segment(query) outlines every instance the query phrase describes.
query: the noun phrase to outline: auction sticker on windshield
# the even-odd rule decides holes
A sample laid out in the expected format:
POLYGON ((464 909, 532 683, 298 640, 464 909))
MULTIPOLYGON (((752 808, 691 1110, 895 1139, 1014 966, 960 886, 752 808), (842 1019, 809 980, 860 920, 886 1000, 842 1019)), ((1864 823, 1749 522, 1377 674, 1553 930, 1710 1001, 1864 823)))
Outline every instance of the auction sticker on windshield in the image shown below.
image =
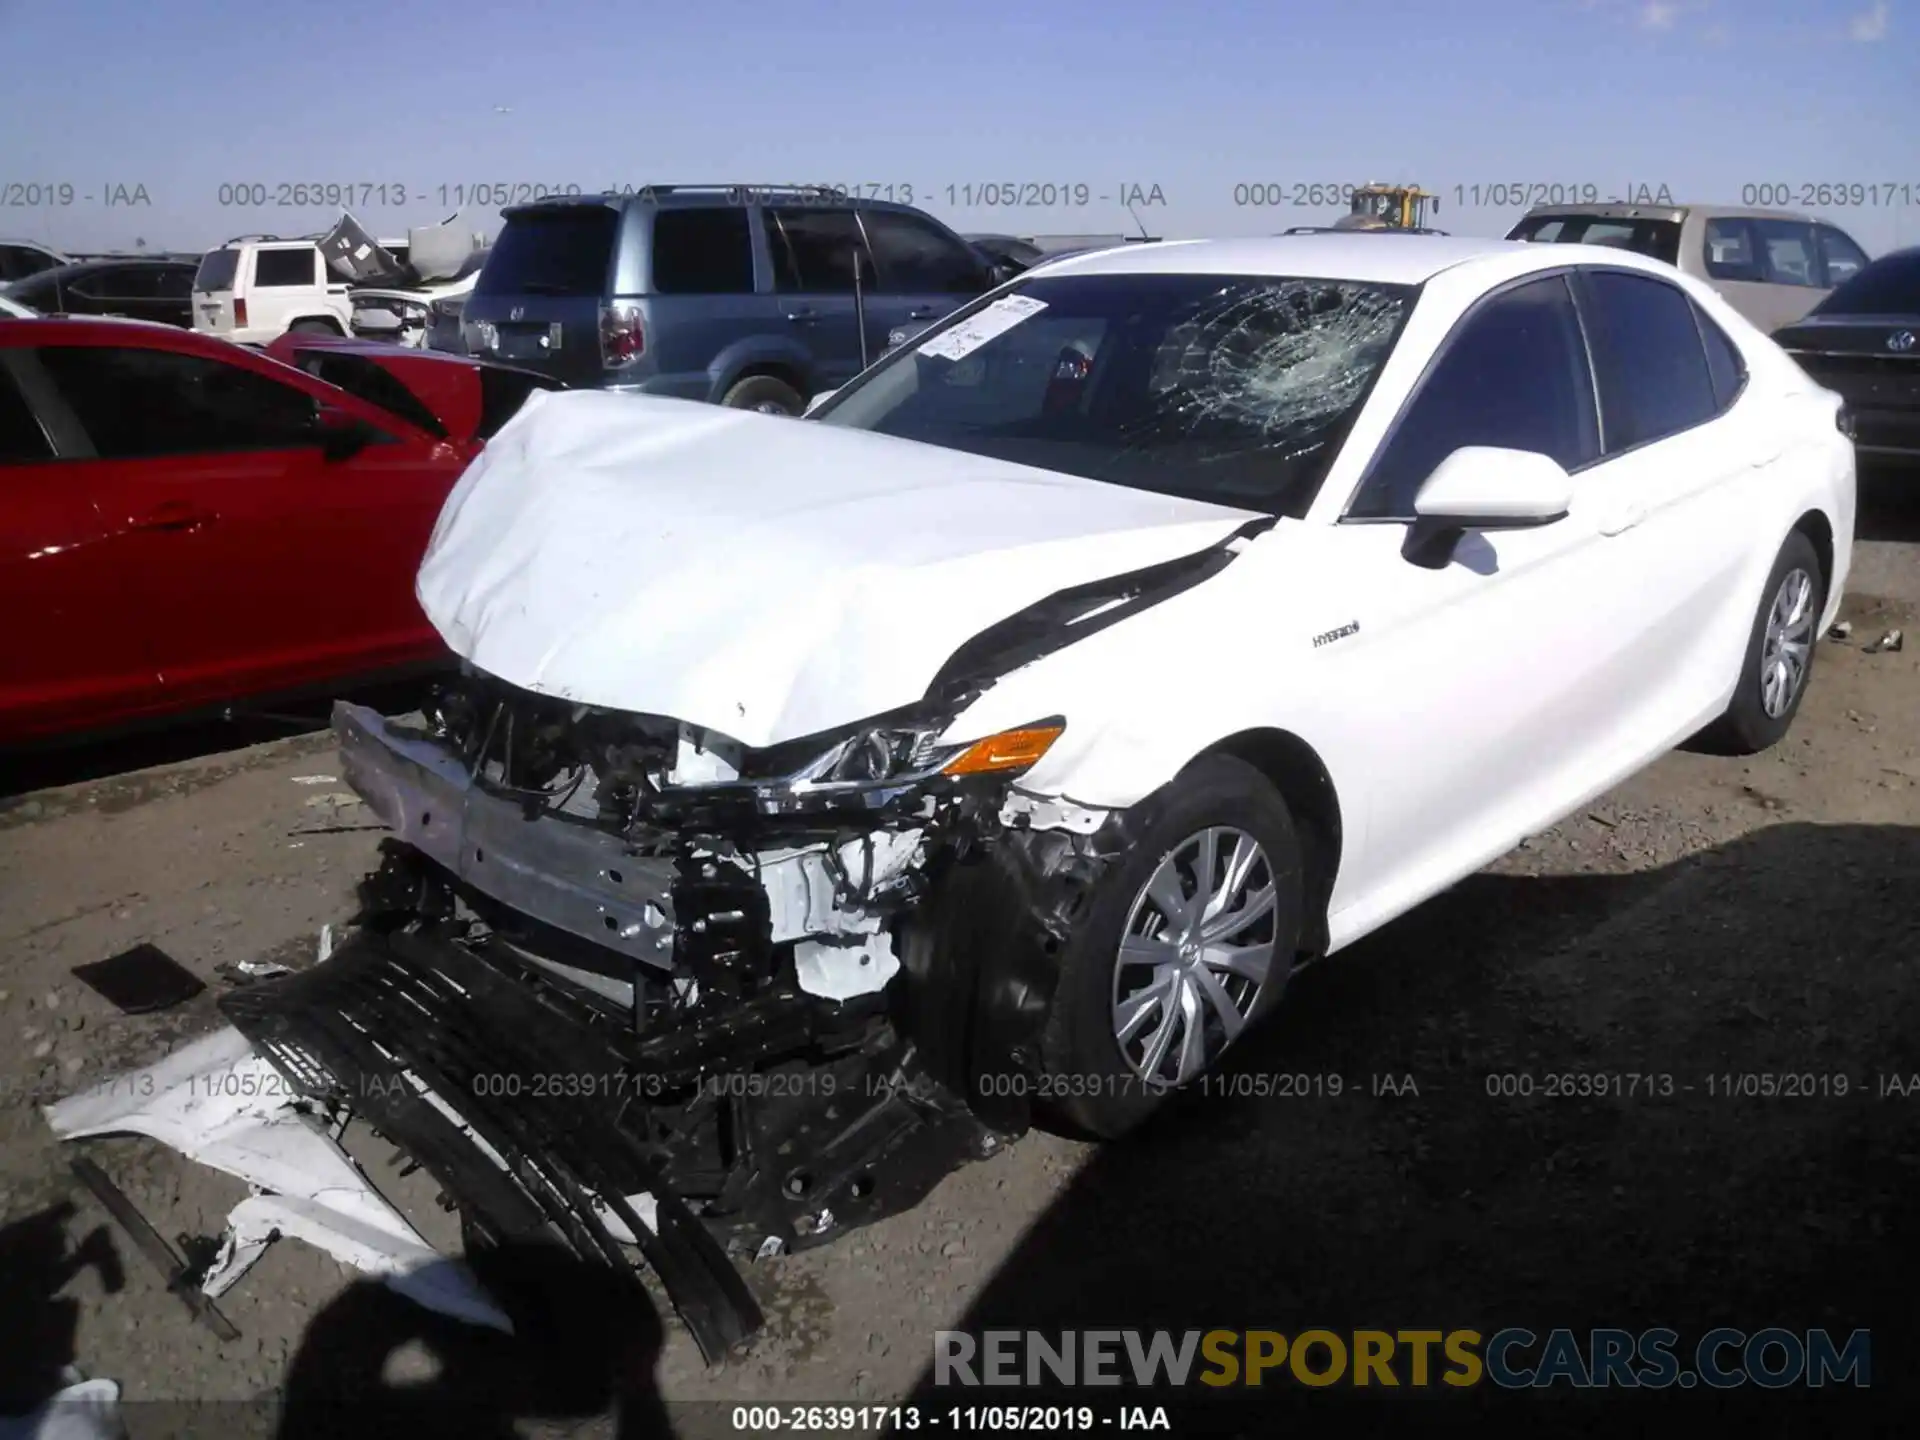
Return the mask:
POLYGON ((1047 308, 1046 302, 1024 296, 1009 296, 993 302, 968 320, 961 323, 919 349, 918 354, 957 361, 1031 316, 1047 308))

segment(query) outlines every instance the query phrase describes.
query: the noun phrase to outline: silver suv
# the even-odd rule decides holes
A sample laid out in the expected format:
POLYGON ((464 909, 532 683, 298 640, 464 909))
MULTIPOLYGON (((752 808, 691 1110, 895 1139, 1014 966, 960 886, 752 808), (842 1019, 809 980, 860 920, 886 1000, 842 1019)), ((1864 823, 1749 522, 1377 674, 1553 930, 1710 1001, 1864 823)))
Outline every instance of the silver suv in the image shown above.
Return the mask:
POLYGON ((1742 314, 1767 333, 1801 318, 1842 281, 1865 267, 1869 260, 1862 248, 1837 226, 1797 212, 1702 205, 1657 206, 1602 204, 1581 206, 1542 206, 1526 213, 1505 238, 1522 241, 1614 245, 1658 258, 1712 285, 1742 314))

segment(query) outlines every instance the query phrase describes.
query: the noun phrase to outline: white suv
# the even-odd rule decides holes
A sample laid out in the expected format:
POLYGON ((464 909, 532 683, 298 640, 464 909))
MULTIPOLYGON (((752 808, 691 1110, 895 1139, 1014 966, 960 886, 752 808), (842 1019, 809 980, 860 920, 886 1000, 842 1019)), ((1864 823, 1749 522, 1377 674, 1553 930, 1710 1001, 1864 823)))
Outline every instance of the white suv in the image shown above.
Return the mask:
POLYGON ((193 284, 193 329, 246 345, 265 346, 289 331, 349 335, 352 317, 348 282, 330 272, 319 245, 314 240, 281 240, 255 237, 236 240, 204 254, 193 284))

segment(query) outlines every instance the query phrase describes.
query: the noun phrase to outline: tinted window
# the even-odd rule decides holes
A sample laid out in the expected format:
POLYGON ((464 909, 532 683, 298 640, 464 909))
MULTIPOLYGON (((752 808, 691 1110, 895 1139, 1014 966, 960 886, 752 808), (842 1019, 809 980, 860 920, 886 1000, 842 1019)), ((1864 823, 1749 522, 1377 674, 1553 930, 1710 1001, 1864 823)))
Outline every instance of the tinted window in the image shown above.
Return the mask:
POLYGON ((192 291, 195 271, 189 266, 170 266, 159 269, 155 277, 155 296, 167 299, 189 299, 192 291))
POLYGON ((316 284, 317 264, 317 251, 311 248, 294 249, 260 249, 255 252, 253 285, 257 287, 310 287, 316 284))
POLYGON ((126 299, 153 299, 156 273, 152 267, 140 266, 116 266, 102 269, 87 277, 86 286, 89 293, 103 298, 126 299))
POLYGON ((480 273, 474 291, 476 295, 602 296, 608 289, 621 212, 604 205, 583 205, 517 214, 509 219, 480 273))
POLYGON ((855 216, 850 210, 802 208, 766 211, 769 248, 773 258, 776 289, 787 292, 822 293, 853 293, 853 256, 865 248, 855 216))
POLYGON ((891 212, 869 211, 862 216, 877 275, 876 288, 886 292, 920 294, 976 294, 988 287, 988 277, 976 253, 918 218, 891 212))
MULTIPOLYGON (((1815 308, 1817 314, 1889 316, 1920 316, 1920 247, 1897 252, 1872 262, 1857 275, 1839 286, 1815 308)), ((13 293, 24 298, 23 289, 13 293)))
POLYGON ((4 367, 0 365, 0 464, 29 464, 51 459, 53 454, 52 447, 14 380, 4 367))
POLYGON ((1493 297, 1463 319, 1402 414, 1362 486, 1349 513, 1366 518, 1411 517, 1416 492, 1447 457, 1466 445, 1503 447, 1545 453, 1570 470, 1597 459, 1599 447, 1591 379, 1577 314, 1565 278, 1554 276, 1526 283, 1493 297))
POLYGON ((1830 286, 1836 286, 1851 278, 1865 268, 1869 262, 1863 251, 1843 232, 1832 226, 1818 225, 1816 229, 1824 265, 1825 283, 1830 286))
POLYGON ((755 289, 748 210, 739 204, 720 207, 662 208, 654 214, 652 245, 652 289, 659 294, 748 294, 755 289))
POLYGON ((1751 222, 1758 238, 1767 280, 1771 283, 1811 287, 1820 285, 1820 269, 1812 225, 1804 222, 1762 219, 1751 222))
POLYGON ((479 371, 482 395, 482 414, 476 437, 483 440, 491 439, 518 411, 533 390, 562 388, 558 382, 530 372, 484 365, 479 371))
POLYGON ((1588 315, 1608 454, 1668 436, 1713 418, 1719 408, 1692 300, 1674 286, 1650 277, 1598 270, 1585 277, 1591 302, 1588 315))
POLYGON ((240 251, 228 248, 207 252, 198 266, 192 288, 199 291, 221 291, 233 288, 237 273, 240 251))
POLYGON ((1756 241, 1748 221, 1741 219, 1711 218, 1705 223, 1702 260, 1707 274, 1714 279, 1732 281, 1761 282, 1765 277, 1756 241))
POLYGON ((315 443, 316 403, 303 392, 220 361, 168 351, 118 347, 64 346, 39 349, 38 356, 88 435, 99 457, 110 459, 296 447, 315 443))
POLYGON ((1629 249, 1669 263, 1676 263, 1678 258, 1680 227, 1676 222, 1639 219, 1618 219, 1584 215, 1528 216, 1506 238, 1541 243, 1576 243, 1597 244, 1629 249))
POLYGON ((907 344, 816 412, 816 423, 846 426, 1135 488, 1285 514, 1302 514, 1395 341, 1413 289, 1322 280, 1183 274, 1050 276, 1041 270, 989 305, 968 307, 907 344))
POLYGON ((1746 364, 1737 347, 1716 322, 1696 305, 1694 309, 1696 323, 1704 343, 1716 408, 1723 411, 1738 396, 1747 376, 1746 364))
POLYGON ((366 356, 348 353, 311 350, 298 353, 298 368, 363 400, 401 417, 431 434, 444 438, 447 432, 435 415, 411 390, 388 369, 366 356))

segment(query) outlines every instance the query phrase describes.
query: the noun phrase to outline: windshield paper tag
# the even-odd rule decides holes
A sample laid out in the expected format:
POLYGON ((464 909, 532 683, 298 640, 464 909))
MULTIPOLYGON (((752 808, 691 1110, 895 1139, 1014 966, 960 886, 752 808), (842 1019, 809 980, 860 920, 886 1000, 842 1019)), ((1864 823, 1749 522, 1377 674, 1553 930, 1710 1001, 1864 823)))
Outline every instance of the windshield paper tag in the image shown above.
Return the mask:
POLYGON ((994 302, 967 320, 918 349, 918 354, 957 361, 1031 316, 1047 308, 1046 302, 1023 296, 1009 296, 994 302))

